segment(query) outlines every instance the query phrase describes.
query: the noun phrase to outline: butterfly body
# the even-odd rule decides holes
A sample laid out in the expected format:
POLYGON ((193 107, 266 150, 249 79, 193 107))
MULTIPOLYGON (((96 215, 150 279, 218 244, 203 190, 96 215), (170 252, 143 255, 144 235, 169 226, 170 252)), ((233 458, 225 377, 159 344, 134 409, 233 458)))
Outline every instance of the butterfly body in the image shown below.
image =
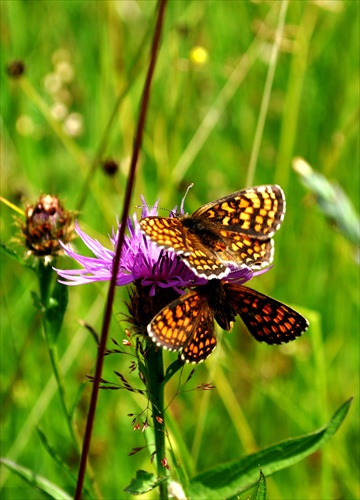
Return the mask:
POLYGON ((216 224, 209 221, 205 221, 188 216, 180 216, 179 219, 184 229, 183 232, 183 239, 185 247, 188 244, 186 235, 190 233, 192 238, 197 237, 203 245, 215 252, 218 251, 224 251, 228 249, 228 246, 222 234, 218 232, 218 228, 216 224))
POLYGON ((229 331, 232 329, 232 325, 235 320, 237 313, 232 303, 228 299, 228 295, 224 286, 219 280, 210 280, 207 285, 197 288, 197 292, 203 299, 204 303, 204 307, 208 307, 212 310, 214 319, 223 330, 229 331))
POLYGON ((275 231, 279 228, 284 217, 285 209, 285 199, 284 194, 280 187, 275 185, 266 185, 242 190, 202 206, 191 215, 181 215, 166 218, 156 217, 146 217, 140 221, 140 227, 147 236, 160 247, 172 250, 181 256, 187 266, 191 268, 196 275, 209 279, 225 277, 230 273, 230 266, 239 267, 246 265, 254 269, 262 268, 270 264, 273 258, 273 244, 272 237, 275 231))
POLYGON ((201 286, 191 290, 173 301, 156 315, 148 326, 149 337, 160 346, 169 350, 180 351, 183 359, 188 362, 197 363, 202 361, 210 355, 216 346, 214 319, 225 330, 230 331, 235 318, 239 315, 254 339, 270 344, 279 344, 288 342, 300 336, 308 327, 308 323, 305 318, 292 308, 268 296, 244 286, 231 283, 225 283, 220 280, 210 280, 207 285, 201 286))

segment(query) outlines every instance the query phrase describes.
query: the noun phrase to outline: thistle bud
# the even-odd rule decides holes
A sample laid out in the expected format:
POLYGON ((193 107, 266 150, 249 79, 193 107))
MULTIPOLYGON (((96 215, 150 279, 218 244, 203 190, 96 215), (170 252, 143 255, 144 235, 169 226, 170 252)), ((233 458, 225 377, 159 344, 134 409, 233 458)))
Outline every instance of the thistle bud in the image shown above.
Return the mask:
POLYGON ((61 251, 60 240, 64 243, 70 242, 73 225, 73 217, 71 213, 65 210, 61 202, 56 196, 48 195, 42 195, 35 205, 28 205, 25 210, 26 221, 22 228, 23 235, 25 236, 25 244, 29 249, 29 253, 39 256, 55 255, 61 251))

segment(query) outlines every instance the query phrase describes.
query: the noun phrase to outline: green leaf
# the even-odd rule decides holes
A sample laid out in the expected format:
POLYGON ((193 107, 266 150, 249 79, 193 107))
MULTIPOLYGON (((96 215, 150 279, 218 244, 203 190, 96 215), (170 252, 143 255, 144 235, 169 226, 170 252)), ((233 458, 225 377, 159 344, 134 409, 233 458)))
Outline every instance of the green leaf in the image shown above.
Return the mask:
POLYGON ((260 470, 260 475, 259 482, 255 498, 255 500, 266 500, 266 496, 267 490, 265 475, 263 473, 261 469, 260 470))
POLYGON ((44 307, 39 296, 36 292, 32 290, 30 292, 33 302, 34 308, 42 313, 45 311, 44 307))
MULTIPOLYGON (((36 429, 40 438, 41 442, 51 458, 53 459, 57 466, 65 472, 68 476, 75 489, 77 484, 77 476, 73 474, 71 470, 68 466, 64 460, 55 450, 50 444, 47 438, 45 433, 38 427, 36 429)), ((93 498, 84 485, 83 490, 83 496, 87 498, 93 498)))
POLYGON ((0 249, 6 254, 17 262, 25 267, 27 267, 33 269, 33 267, 21 256, 19 254, 2 243, 0 243, 0 249))
POLYGON ((175 373, 184 366, 184 361, 177 359, 167 368, 163 383, 166 384, 175 373))
POLYGON ((56 485, 52 483, 45 478, 37 474, 32 470, 22 466, 12 461, 5 458, 0 458, 0 463, 1 463, 19 476, 28 483, 35 489, 40 491, 49 496, 55 500, 72 500, 73 497, 66 492, 61 489, 56 485))
POLYGON ((167 480, 166 476, 158 479, 156 475, 139 469, 136 473, 136 478, 132 479, 130 484, 123 490, 130 494, 136 495, 145 493, 152 490, 158 486, 163 482, 167 480))
POLYGON ((189 490, 190 498, 202 499, 206 500, 210 498, 228 498, 245 491, 257 483, 259 471, 259 465, 267 477, 300 461, 320 448, 337 430, 346 416, 352 400, 351 398, 341 406, 327 425, 313 433, 297 438, 287 440, 274 445, 236 461, 220 465, 197 475, 190 480, 189 490))

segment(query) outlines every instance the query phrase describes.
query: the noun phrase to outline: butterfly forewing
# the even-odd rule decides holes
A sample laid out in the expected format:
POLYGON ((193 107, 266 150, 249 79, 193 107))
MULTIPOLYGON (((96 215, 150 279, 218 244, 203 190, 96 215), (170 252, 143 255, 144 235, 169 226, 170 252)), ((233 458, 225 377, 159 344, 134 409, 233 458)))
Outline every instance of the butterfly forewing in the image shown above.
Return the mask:
POLYGON ((175 252, 189 254, 193 249, 190 241, 187 245, 183 235, 183 226, 180 219, 174 217, 172 218, 165 218, 154 216, 150 216, 141 220, 139 224, 143 232, 153 240, 160 248, 172 248, 175 252))
POLYGON ((285 210, 285 197, 281 188, 276 185, 264 185, 242 190, 210 203, 202 206, 191 215, 195 219, 207 220, 218 225, 224 229, 243 234, 260 239, 268 239, 278 230, 284 218, 285 210))
POLYGON ((300 336, 303 332, 307 330, 309 323, 302 315, 290 307, 274 299, 249 288, 243 286, 226 284, 227 295, 236 313, 239 314, 249 331, 255 339, 271 344, 279 344, 289 342, 300 336))
POLYGON ((182 357, 185 361, 190 362, 197 363, 202 361, 208 357, 216 346, 216 340, 214 330, 214 324, 213 313, 204 297, 198 294, 195 289, 176 299, 163 309, 156 315, 148 326, 148 332, 150 337, 160 346, 169 350, 178 351, 182 350, 182 357))

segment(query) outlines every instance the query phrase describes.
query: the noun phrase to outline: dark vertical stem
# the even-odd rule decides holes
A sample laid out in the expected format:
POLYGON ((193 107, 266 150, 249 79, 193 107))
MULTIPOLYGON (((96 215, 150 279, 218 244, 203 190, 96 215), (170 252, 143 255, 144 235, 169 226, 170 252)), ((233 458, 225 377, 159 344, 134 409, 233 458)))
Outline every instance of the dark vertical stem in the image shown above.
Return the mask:
MULTIPOLYGON (((161 460, 166 459, 165 446, 165 427, 164 404, 164 379, 163 356, 162 350, 155 345, 151 345, 147 352, 146 360, 148 385, 149 395, 152 406, 152 415, 154 428, 155 438, 156 457, 158 478, 165 475, 167 471, 161 460)), ((163 482, 159 486, 161 500, 167 500, 168 496, 168 487, 167 482, 163 482)))
POLYGON ((104 354, 108 332, 110 325, 113 304, 118 270, 125 233, 126 223, 129 212, 130 202, 135 180, 136 167, 141 146, 144 127, 149 101, 151 83, 154 71, 160 40, 167 0, 159 0, 156 23, 151 50, 150 62, 146 77, 141 103, 139 117, 135 134, 134 147, 130 167, 129 176, 126 189, 118 241, 113 265, 112 276, 109 288, 103 322, 94 379, 92 392, 79 468, 77 484, 74 499, 80 500, 81 496, 86 468, 87 459, 89 451, 97 401, 102 370, 104 354))

